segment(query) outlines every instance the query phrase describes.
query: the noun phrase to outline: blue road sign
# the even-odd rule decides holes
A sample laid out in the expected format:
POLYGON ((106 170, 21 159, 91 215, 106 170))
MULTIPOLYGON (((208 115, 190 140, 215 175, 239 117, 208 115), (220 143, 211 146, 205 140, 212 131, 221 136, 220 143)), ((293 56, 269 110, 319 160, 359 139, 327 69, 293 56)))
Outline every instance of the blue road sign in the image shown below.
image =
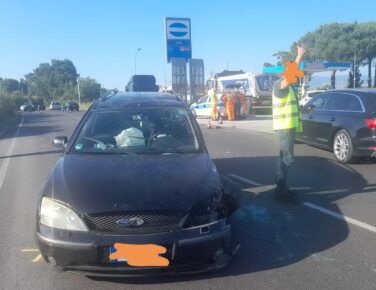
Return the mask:
POLYGON ((188 18, 176 18, 167 17, 165 20, 165 30, 166 42, 167 58, 167 62, 171 62, 171 58, 181 58, 187 61, 192 58, 191 37, 191 20, 188 18))

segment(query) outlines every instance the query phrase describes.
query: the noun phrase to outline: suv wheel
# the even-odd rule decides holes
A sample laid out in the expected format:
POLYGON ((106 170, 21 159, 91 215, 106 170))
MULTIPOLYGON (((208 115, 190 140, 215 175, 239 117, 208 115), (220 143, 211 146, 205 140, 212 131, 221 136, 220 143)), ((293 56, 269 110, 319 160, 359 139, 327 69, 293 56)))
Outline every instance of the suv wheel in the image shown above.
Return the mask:
POLYGON ((334 138, 333 145, 333 151, 337 160, 342 163, 344 164, 349 163, 354 161, 354 151, 353 146, 350 135, 349 134, 346 130, 339 130, 341 131, 337 132, 334 138))

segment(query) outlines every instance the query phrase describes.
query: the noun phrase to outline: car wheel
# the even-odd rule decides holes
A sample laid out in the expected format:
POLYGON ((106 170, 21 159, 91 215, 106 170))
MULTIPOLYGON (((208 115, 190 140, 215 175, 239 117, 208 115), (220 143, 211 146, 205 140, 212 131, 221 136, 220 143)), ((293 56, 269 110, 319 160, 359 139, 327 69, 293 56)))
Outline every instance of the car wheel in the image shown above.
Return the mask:
POLYGON ((344 164, 352 162, 355 160, 354 154, 354 150, 350 135, 349 134, 346 130, 339 130, 341 131, 337 132, 334 138, 333 143, 333 151, 337 160, 342 163, 344 164))

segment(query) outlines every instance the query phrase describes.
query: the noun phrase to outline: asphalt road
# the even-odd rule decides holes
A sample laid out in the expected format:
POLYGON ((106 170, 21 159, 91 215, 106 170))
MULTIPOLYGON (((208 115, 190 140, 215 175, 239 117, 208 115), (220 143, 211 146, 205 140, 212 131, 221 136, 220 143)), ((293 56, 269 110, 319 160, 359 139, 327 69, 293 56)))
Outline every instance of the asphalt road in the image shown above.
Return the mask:
POLYGON ((52 167, 62 153, 50 144, 55 135, 70 136, 83 113, 46 112, 21 114, 18 123, 5 132, 0 141, 0 289, 186 289, 376 289, 376 164, 366 163, 344 166, 334 161, 331 153, 300 144, 296 145, 296 162, 291 175, 290 186, 299 192, 300 201, 299 205, 284 205, 274 201, 272 193, 277 147, 277 143, 274 134, 234 128, 202 129, 211 155, 221 173, 228 175, 242 187, 247 203, 236 215, 237 223, 236 231, 242 241, 240 252, 228 267, 218 273, 166 278, 111 279, 88 278, 84 276, 53 272, 40 258, 33 239, 37 198, 52 167))

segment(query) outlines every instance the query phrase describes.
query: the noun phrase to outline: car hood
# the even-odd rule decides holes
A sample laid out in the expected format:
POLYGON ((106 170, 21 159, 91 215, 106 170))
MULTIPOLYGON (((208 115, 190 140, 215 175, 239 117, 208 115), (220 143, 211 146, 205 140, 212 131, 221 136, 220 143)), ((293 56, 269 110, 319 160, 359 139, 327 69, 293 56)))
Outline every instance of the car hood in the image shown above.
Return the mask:
POLYGON ((53 170, 43 191, 43 195, 59 200, 71 206, 80 214, 89 214, 105 212, 125 211, 162 210, 177 210, 188 211, 194 204, 212 194, 221 190, 221 184, 219 176, 213 163, 206 153, 194 154, 144 155, 130 156, 114 155, 68 154, 59 159, 53 170))

